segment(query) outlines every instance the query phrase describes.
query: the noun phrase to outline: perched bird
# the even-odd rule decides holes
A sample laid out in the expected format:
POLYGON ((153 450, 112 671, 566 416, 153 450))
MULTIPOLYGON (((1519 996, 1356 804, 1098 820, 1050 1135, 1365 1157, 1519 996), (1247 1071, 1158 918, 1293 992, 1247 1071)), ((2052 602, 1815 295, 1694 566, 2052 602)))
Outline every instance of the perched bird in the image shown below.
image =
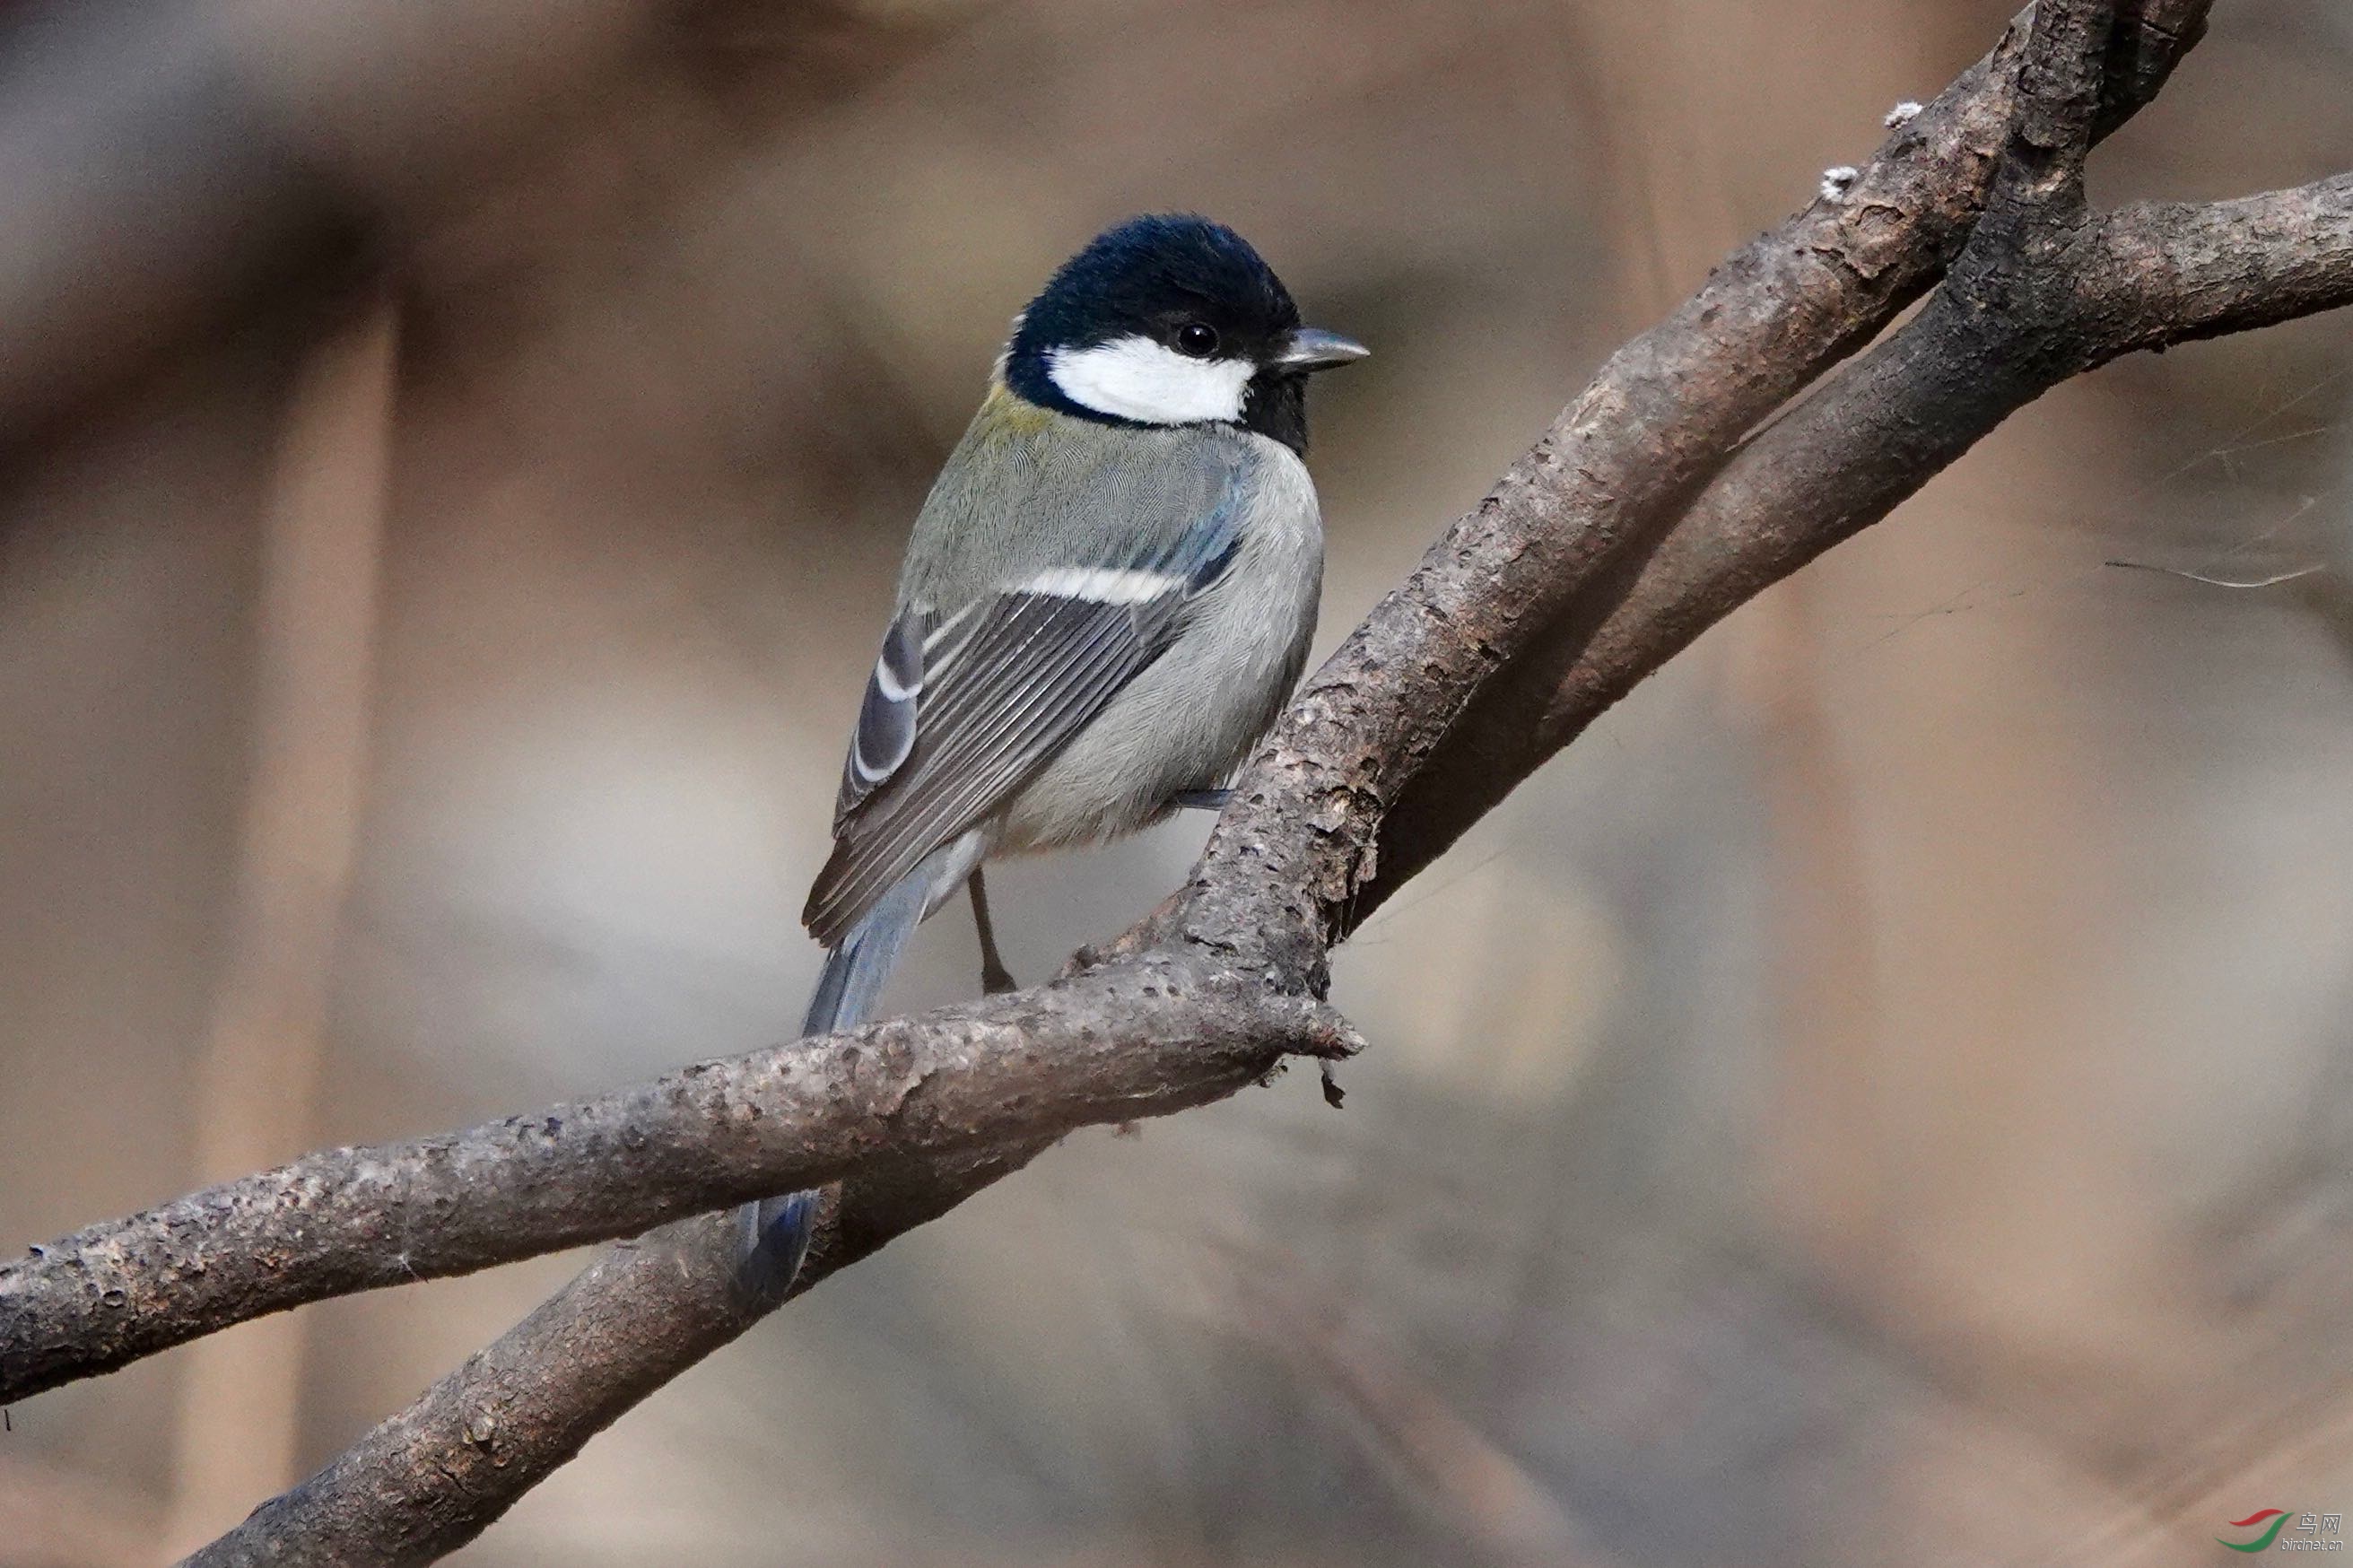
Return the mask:
MULTIPOLYGON (((1316 619, 1324 548, 1317 500, 1306 467, 1305 376, 1366 355, 1356 342, 1302 324, 1291 294, 1253 248, 1229 228, 1196 216, 1150 216, 1112 226, 1061 266, 1017 321, 980 407, 915 520, 890 625, 859 711, 834 812, 834 848, 810 892, 803 921, 829 952, 803 1026, 813 1036, 863 1021, 913 930, 961 888, 970 887, 988 990, 1010 989, 990 922, 980 867, 992 856, 1102 841, 1159 821, 1181 805, 1221 805, 1221 784, 1269 727, 1303 668, 1316 619)), ((749 1277, 764 1289, 789 1286, 806 1247, 817 1194, 802 1192, 747 1210, 749 1277)))

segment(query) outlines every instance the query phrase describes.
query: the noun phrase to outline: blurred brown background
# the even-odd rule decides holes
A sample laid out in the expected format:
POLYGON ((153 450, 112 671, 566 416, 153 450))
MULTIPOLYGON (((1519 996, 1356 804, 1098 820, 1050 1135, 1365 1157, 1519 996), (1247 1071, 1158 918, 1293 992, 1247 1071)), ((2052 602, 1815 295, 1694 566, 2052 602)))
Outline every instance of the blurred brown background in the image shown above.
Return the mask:
MULTIPOLYGON (((1170 5, 377 0, 221 4, 0 9, 0 1247, 14 1247, 311 1148, 451 1127, 779 1039, 818 956, 794 923, 908 519, 975 399, 1007 320, 1062 254, 1134 209, 1203 209, 1254 238, 1314 315, 1377 351, 1317 388, 1315 466, 1331 534, 1328 647, 1626 337, 1992 42, 2008 0, 1665 0, 1437 6, 1374 0, 1170 5)), ((604 1436, 462 1559, 488 1564, 2163 1563, 2217 1561, 2222 1522, 2266 1507, 2353 1512, 2353 321, 2328 319, 2118 366, 2036 405, 1890 522, 1741 613, 1535 780, 1339 955, 1335 996, 1376 1041, 1335 1115, 1303 1077, 1124 1138, 1092 1132, 761 1328, 604 1436), (2103 564, 2116 556, 2236 581, 2323 570, 2239 590, 2103 564)), ((0 1446, 0 1564, 149 1563, 207 1539, 502 1329, 576 1264, 565 1258, 270 1321, 15 1408, 0 1446)), ((2230 195, 2353 167, 2353 16, 2339 0, 2228 0, 2172 89, 2097 158, 2095 196, 2230 195)), ((996 883, 1016 970, 1034 980, 1171 886, 1207 826, 1196 817, 1103 854, 1011 868, 996 883)), ((911 1008, 972 990, 976 959, 962 910, 931 928, 893 995, 911 1008)))

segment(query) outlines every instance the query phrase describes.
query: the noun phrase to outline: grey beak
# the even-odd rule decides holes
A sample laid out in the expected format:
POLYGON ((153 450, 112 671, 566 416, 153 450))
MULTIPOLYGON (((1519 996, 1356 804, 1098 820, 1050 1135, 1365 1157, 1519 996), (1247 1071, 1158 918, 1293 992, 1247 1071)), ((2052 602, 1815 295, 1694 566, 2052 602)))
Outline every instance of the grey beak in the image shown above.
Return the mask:
POLYGON ((1324 330, 1303 327, 1293 331, 1283 350, 1271 362, 1277 367, 1303 372, 1314 372, 1346 364, 1366 358, 1371 351, 1356 341, 1324 330))

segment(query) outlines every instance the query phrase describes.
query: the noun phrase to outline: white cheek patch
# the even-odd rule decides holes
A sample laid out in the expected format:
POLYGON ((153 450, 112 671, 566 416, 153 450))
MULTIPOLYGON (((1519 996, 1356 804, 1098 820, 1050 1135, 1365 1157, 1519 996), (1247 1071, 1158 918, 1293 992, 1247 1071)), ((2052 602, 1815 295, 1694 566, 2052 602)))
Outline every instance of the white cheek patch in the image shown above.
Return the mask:
POLYGON ((1089 410, 1147 424, 1166 425, 1239 420, 1253 365, 1246 360, 1191 359, 1147 337, 1133 334, 1084 349, 1056 349, 1047 354, 1047 374, 1062 394, 1089 410))
POLYGON ((1017 592, 1076 599, 1091 603, 1124 605, 1150 601, 1183 587, 1186 580, 1167 574, 1131 569, 1090 569, 1066 568, 1045 572, 1020 584, 1017 592))

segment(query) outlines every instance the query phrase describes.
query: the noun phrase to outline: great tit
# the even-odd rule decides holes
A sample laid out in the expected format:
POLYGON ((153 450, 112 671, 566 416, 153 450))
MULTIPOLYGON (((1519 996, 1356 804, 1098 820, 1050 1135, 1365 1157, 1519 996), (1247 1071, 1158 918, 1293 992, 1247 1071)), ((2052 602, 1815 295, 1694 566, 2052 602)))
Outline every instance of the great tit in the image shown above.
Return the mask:
MULTIPOLYGON (((1306 468, 1305 377, 1368 353, 1351 339, 1303 325, 1289 291, 1254 249, 1231 229, 1197 216, 1144 216, 1110 227, 1063 264, 1018 319, 978 411, 939 475, 913 526, 889 626, 858 713, 834 810, 834 848, 809 893, 803 921, 828 952, 802 1027, 811 1037, 862 1022, 913 929, 963 887, 970 886, 988 989, 1010 988, 990 927, 981 867, 992 856, 1103 841, 1159 821, 1181 805, 1219 805, 1221 784, 1269 728, 1303 669, 1316 619, 1324 548, 1317 498, 1306 468)), ((747 1209, 747 1274, 763 1289, 789 1286, 806 1249, 817 1194, 799 1193, 747 1209)))

